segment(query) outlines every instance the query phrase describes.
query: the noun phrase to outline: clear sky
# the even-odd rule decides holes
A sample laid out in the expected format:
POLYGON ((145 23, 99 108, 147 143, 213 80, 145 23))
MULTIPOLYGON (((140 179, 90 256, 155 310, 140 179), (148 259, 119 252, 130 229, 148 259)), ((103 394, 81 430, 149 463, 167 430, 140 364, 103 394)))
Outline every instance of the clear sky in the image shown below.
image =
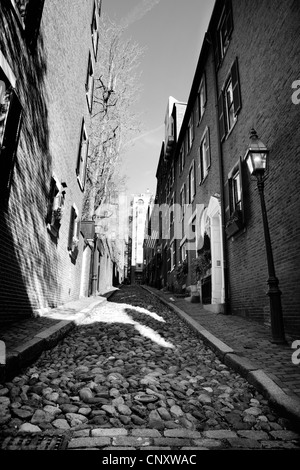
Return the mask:
POLYGON ((215 0, 102 0, 102 12, 118 22, 125 21, 131 22, 126 33, 142 47, 147 48, 140 62, 142 92, 136 108, 138 113, 142 112, 142 131, 135 140, 134 144, 122 157, 122 172, 128 176, 127 182, 128 194, 147 192, 147 188, 155 195, 156 185, 156 170, 162 143, 164 139, 164 120, 169 95, 178 100, 186 102, 188 98, 205 32, 206 32, 215 0))

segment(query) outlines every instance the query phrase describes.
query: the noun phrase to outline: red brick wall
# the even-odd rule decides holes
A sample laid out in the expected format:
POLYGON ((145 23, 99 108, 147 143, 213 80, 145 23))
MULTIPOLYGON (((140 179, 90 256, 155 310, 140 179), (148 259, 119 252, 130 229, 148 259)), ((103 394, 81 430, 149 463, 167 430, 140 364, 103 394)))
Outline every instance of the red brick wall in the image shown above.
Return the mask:
MULTIPOLYGON (((195 126, 193 145, 185 159, 185 165, 182 173, 179 175, 179 158, 176 162, 177 179, 176 184, 176 189, 177 201, 179 204, 180 192, 184 182, 188 191, 188 182, 189 170, 192 162, 194 159, 196 170, 195 176, 196 180, 196 194, 192 206, 192 212, 195 213, 197 204, 202 204, 207 208, 211 196, 216 193, 220 194, 220 179, 217 137, 216 114, 215 82, 214 77, 213 58, 211 50, 208 56, 203 70, 197 75, 194 76, 199 88, 203 72, 205 72, 206 80, 206 90, 207 98, 205 111, 199 124, 195 126), (204 182, 200 186, 199 147, 206 128, 209 127, 210 139, 211 165, 209 169, 208 174, 204 182)), ((195 251, 189 251, 188 256, 189 265, 195 255, 195 251)), ((187 278, 187 287, 191 282, 191 268, 187 278)), ((180 241, 178 241, 177 261, 179 261, 179 249, 180 241)), ((195 103, 194 98, 190 103, 195 103)), ((199 231, 199 227, 196 229, 199 231)))
MULTIPOLYGON (((276 0, 257 1, 249 0, 232 0, 234 28, 231 41, 218 75, 219 88, 223 85, 233 60, 238 56, 241 88, 242 107, 235 128, 223 145, 225 178, 240 156, 244 156, 248 143, 249 130, 253 126, 270 151, 269 157, 270 161, 269 176, 265 184, 265 194, 276 273, 280 283, 284 320, 287 332, 299 337, 300 331, 300 318, 299 314, 300 300, 300 271, 298 267, 300 262, 299 186, 300 180, 299 164, 300 144, 299 119, 300 107, 292 103, 292 83, 299 78, 299 62, 300 40, 299 34, 300 14, 300 5, 298 1, 290 0, 283 2, 276 0)), ((248 316, 257 320, 269 322, 269 299, 266 295, 268 274, 267 269, 260 204, 255 180, 251 180, 245 167, 245 205, 246 227, 245 232, 228 240, 231 305, 232 312, 248 316)))
POLYGON ((83 249, 83 236, 80 237, 78 257, 75 264, 71 261, 67 248, 71 207, 75 202, 81 216, 83 194, 76 179, 76 167, 82 117, 89 118, 85 94, 85 87, 88 53, 92 46, 90 28, 94 1, 66 0, 46 0, 36 49, 31 53, 25 46, 18 22, 8 2, 1 4, 0 11, 5 33, 0 39, 1 47, 17 79, 17 89, 24 111, 23 122, 8 206, 0 208, 0 253, 1 273, 0 288, 1 320, 10 319, 19 315, 29 315, 36 309, 55 306, 80 297, 81 257, 83 249), (67 182, 65 207, 57 244, 51 240, 45 224, 51 175, 53 171, 61 181, 67 182))

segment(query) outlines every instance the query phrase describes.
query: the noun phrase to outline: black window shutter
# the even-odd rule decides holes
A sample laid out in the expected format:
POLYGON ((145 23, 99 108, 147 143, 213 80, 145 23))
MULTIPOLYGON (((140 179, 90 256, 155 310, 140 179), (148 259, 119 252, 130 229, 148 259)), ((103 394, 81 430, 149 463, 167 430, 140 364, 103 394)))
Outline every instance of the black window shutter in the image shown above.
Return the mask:
POLYGON ((243 225, 245 222, 245 215, 244 200, 244 196, 243 175, 243 162, 241 156, 239 159, 239 174, 240 178, 241 196, 241 203, 242 219, 243 225))
POLYGON ((227 0, 226 7, 226 16, 227 28, 228 40, 230 40, 232 34, 233 28, 233 17, 232 8, 232 4, 231 0, 227 0))
POLYGON ((11 178, 14 165, 15 155, 17 147, 20 129, 21 119, 21 105, 17 96, 14 91, 11 91, 11 97, 7 116, 5 126, 5 130, 3 138, 2 148, 0 150, 0 189, 1 195, 7 194, 10 186, 11 178))
POLYGON ((219 32, 218 30, 215 36, 215 42, 214 46, 215 60, 216 68, 218 68, 220 64, 220 58, 221 60, 220 53, 220 47, 219 36, 219 32))
POLYGON ((224 106, 223 93, 221 92, 218 99, 218 116, 219 122, 220 138, 222 142, 225 137, 226 133, 225 120, 224 106))
POLYGON ((77 176, 80 175, 81 159, 81 155, 83 140, 84 124, 84 120, 82 120, 81 130, 80 135, 80 140, 78 154, 77 158, 76 173, 77 176))
POLYGON ((44 0, 29 0, 26 10, 25 23, 25 31, 27 43, 30 47, 34 47, 36 43, 39 31, 43 10, 44 4, 44 0))
POLYGON ((194 122, 195 126, 198 124, 199 120, 199 92, 198 92, 195 102, 195 117, 194 122))
POLYGON ((49 194, 48 203, 48 207, 47 211, 46 222, 47 224, 51 224, 52 220, 52 215, 53 201, 55 196, 56 188, 56 184, 54 178, 52 178, 51 181, 49 194))
POLYGON ((204 97, 204 106, 206 105, 207 99, 207 95, 206 80, 206 75, 204 71, 202 79, 203 81, 204 97))
POLYGON ((70 220, 69 228, 68 245, 68 250, 72 250, 72 244, 74 228, 74 223, 76 215, 76 212, 73 206, 71 207, 70 220))
POLYGON ((231 184, 230 180, 227 180, 224 185, 224 199, 225 217, 225 224, 230 219, 231 211, 231 203, 230 205, 231 196, 230 191, 231 193, 231 184))
POLYGON ((207 128, 206 133, 207 152, 207 167, 209 168, 211 165, 211 157, 210 140, 210 135, 209 128, 207 128))
POLYGON ((202 146, 202 142, 199 148, 199 167, 200 173, 199 178, 199 182, 202 182, 203 178, 203 163, 202 146))
POLYGON ((240 84, 239 77, 238 64, 238 60, 237 57, 231 68, 231 72, 232 86, 233 93, 234 111, 235 115, 238 115, 237 114, 241 108, 241 101, 240 84))

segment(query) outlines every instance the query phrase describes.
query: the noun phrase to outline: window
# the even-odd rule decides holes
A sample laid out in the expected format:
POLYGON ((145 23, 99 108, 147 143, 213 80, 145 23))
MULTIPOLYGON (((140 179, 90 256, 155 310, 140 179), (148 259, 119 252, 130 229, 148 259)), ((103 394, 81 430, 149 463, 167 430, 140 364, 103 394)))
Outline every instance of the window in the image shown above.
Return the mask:
POLYGON ((16 152, 19 138, 21 119, 21 105, 13 87, 15 84, 15 78, 10 68, 1 52, 0 53, 0 194, 1 202, 6 201, 8 197, 11 184, 16 152))
POLYGON ((229 45, 233 29, 233 20, 232 7, 231 0, 226 0, 225 4, 217 30, 215 42, 215 48, 216 62, 217 66, 220 65, 225 55, 229 45))
POLYGON ((205 110, 206 102, 206 78, 204 73, 203 75, 200 84, 200 85, 197 97, 197 122, 199 123, 201 120, 205 110))
POLYGON ((188 178, 189 186, 189 204, 191 204, 193 202, 195 194, 195 189, 196 191, 195 184, 195 162, 193 161, 189 171, 189 180, 188 178))
POLYGON ((68 245, 68 250, 72 259, 76 260, 78 253, 79 236, 80 230, 80 225, 79 221, 78 210, 75 204, 71 207, 70 222, 69 230, 68 245))
POLYGON ((182 188, 180 192, 180 205, 182 209, 182 217, 184 216, 185 210, 185 203, 186 205, 185 196, 186 190, 185 183, 182 187, 182 188))
POLYGON ((175 240, 174 240, 171 245, 170 248, 171 265, 171 272, 176 266, 176 245, 175 240))
POLYGON ((170 226, 170 230, 171 230, 174 224, 174 195, 173 195, 171 200, 170 203, 170 207, 169 211, 170 217, 169 216, 170 226))
POLYGON ((238 59, 236 58, 231 68, 230 74, 228 78, 224 89, 221 93, 218 100, 218 115, 221 141, 223 141, 230 131, 232 129, 242 105, 241 104, 240 82, 239 78, 238 65, 238 59))
POLYGON ((240 161, 236 164, 228 175, 228 180, 225 186, 225 190, 224 194, 225 198, 225 210, 226 232, 228 236, 231 236, 237 232, 244 227, 244 214, 243 191, 243 174, 242 170, 243 168, 241 159, 238 160, 240 161))
POLYGON ((83 119, 82 124, 80 142, 79 150, 78 155, 76 172, 77 176, 77 179, 82 190, 83 191, 85 186, 86 172, 87 163, 88 149, 88 138, 84 122, 84 120, 83 119))
POLYGON ((97 55, 98 44, 99 38, 97 20, 96 9, 96 5, 94 5, 92 21, 91 27, 92 37, 93 48, 95 59, 97 55))
POLYGON ((230 131, 234 124, 236 119, 234 111, 233 91, 232 86, 232 80, 230 79, 225 89, 225 100, 226 118, 228 131, 230 131))
POLYGON ((91 54, 89 54, 88 65, 87 75, 86 80, 86 86, 85 84, 86 90, 86 94, 89 111, 91 112, 92 108, 93 101, 94 81, 94 72, 91 54))
POLYGON ((180 150, 179 159, 179 172, 181 173, 183 170, 185 162, 184 148, 184 144, 183 143, 180 150))
POLYGON ((211 163, 210 148, 209 128, 206 128, 206 129, 202 138, 201 143, 199 149, 199 158, 200 178, 200 183, 202 183, 206 177, 211 163))
POLYGON ((171 168, 171 185, 173 185, 175 181, 175 170, 174 163, 172 163, 171 168))
POLYGON ((193 125, 193 116, 191 116, 189 120, 187 136, 187 150, 188 152, 191 148, 194 136, 193 130, 194 132, 193 125))
POLYGON ((185 260, 187 255, 186 248, 186 244, 185 242, 181 245, 180 250, 180 261, 181 263, 185 260))
POLYGON ((56 238, 58 237, 62 217, 64 208, 65 196, 65 190, 66 184, 64 183, 61 184, 58 180, 54 174, 51 179, 49 195, 49 199, 47 213, 46 218, 47 228, 51 235, 56 238))
POLYGON ((231 204, 233 208, 233 211, 242 209, 241 202, 241 176, 239 171, 238 169, 232 177, 231 196, 231 204))

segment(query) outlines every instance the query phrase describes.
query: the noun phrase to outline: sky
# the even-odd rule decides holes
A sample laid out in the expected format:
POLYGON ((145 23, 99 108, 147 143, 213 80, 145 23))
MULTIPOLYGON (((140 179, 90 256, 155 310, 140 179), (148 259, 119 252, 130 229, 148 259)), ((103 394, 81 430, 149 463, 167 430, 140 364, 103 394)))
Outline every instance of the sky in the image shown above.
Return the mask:
POLYGON ((213 8, 215 0, 102 0, 102 12, 119 23, 128 23, 127 35, 135 42, 146 49, 140 61, 141 83, 142 91, 136 104, 134 111, 141 114, 141 132, 133 139, 134 143, 123 152, 121 173, 127 175, 127 195, 133 194, 144 193, 148 190, 154 195, 156 190, 156 171, 162 143, 164 139, 164 121, 169 95, 180 101, 187 102, 201 48, 213 8))

